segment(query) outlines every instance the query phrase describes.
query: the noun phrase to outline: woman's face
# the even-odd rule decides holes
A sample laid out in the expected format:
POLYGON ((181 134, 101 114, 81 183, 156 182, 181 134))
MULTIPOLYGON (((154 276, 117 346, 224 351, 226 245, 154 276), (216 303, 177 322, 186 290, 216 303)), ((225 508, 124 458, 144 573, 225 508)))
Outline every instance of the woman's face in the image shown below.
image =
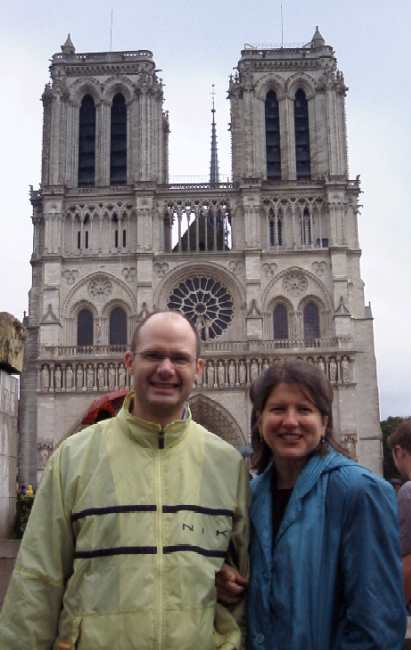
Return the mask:
POLYGON ((310 398, 307 392, 302 390, 299 385, 283 383, 274 388, 267 400, 259 419, 259 430, 267 445, 271 448, 274 459, 301 460, 315 450, 320 443, 321 437, 325 435, 328 420, 327 416, 323 416, 310 398))

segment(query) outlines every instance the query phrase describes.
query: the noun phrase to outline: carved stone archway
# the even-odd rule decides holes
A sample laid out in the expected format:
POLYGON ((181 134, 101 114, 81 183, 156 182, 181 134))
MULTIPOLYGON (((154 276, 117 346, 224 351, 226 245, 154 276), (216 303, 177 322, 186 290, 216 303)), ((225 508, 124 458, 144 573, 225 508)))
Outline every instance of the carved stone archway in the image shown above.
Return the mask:
POLYGON ((219 404, 207 397, 199 394, 192 397, 189 403, 193 419, 207 429, 235 447, 239 449, 245 445, 245 440, 240 428, 236 421, 226 409, 219 404))

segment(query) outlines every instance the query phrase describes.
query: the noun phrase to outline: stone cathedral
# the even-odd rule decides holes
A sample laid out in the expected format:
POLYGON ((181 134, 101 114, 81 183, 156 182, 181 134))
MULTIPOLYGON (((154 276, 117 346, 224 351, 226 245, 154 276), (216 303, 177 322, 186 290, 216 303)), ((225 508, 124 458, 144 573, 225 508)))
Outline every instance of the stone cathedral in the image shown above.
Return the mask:
POLYGON ((300 48, 259 48, 245 45, 227 91, 231 107, 232 181, 219 181, 214 106, 212 112, 210 181, 196 184, 170 183, 168 175, 169 118, 163 107, 163 88, 150 50, 77 54, 70 37, 51 61, 51 78, 42 95, 44 110, 41 187, 31 191, 34 237, 24 373, 21 390, 19 479, 36 484, 51 450, 76 428, 81 416, 98 396, 129 384, 122 357, 138 320, 154 310, 169 308, 184 312, 200 332, 206 364, 204 374, 190 401, 194 418, 240 449, 249 443, 249 385, 262 369, 286 357, 299 357, 319 366, 328 376, 335 390, 334 419, 336 436, 365 464, 379 472, 382 464, 372 314, 364 299, 357 226, 359 181, 348 176, 344 78, 337 65, 333 48, 327 44, 317 28, 311 41, 300 48))

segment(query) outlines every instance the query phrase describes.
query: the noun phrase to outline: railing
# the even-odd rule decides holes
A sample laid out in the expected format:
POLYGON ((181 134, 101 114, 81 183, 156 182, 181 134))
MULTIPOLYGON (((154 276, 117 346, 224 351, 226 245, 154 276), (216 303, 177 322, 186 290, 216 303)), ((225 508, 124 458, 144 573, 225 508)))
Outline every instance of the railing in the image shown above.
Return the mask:
MULTIPOLYGON (((303 350, 307 352, 311 350, 350 350, 354 344, 351 336, 342 336, 334 337, 308 339, 253 340, 243 341, 207 341, 202 343, 204 357, 216 352, 227 355, 233 355, 259 353, 277 353, 283 350, 292 351, 303 350)), ((127 349, 127 345, 92 345, 88 346, 45 346, 41 348, 40 358, 46 360, 59 359, 103 357, 121 358, 127 349)))
POLYGON ((86 53, 71 54, 67 55, 64 53, 57 53, 52 56, 53 63, 64 61, 68 59, 72 62, 107 62, 132 61, 144 59, 148 59, 152 60, 153 56, 152 52, 148 50, 138 50, 136 51, 126 51, 108 52, 86 53))
POLYGON ((110 356, 122 356, 127 349, 127 345, 91 345, 89 346, 44 346, 42 349, 41 357, 46 359, 78 357, 89 357, 94 356, 99 357, 110 356))
MULTIPOLYGON (((297 356, 318 367, 329 377, 330 383, 348 385, 353 384, 354 366, 354 354, 343 351, 335 351, 313 350, 309 348, 302 350, 291 349, 269 350, 264 349, 259 351, 251 348, 246 351, 240 351, 238 341, 236 350, 224 350, 226 356, 217 355, 207 347, 204 352, 205 362, 204 370, 198 384, 198 389, 207 391, 245 389, 265 370, 286 356, 297 356)), ((42 392, 65 393, 71 392, 84 393, 105 392, 120 388, 131 387, 132 381, 123 361, 119 359, 72 359, 67 360, 43 359, 38 365, 38 390, 42 392)))

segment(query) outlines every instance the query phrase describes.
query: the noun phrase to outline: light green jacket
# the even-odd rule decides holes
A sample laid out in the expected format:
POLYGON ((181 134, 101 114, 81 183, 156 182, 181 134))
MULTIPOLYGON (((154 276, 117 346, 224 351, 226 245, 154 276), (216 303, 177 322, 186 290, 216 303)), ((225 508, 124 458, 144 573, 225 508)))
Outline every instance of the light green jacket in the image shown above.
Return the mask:
POLYGON ((49 462, 37 494, 0 618, 0 650, 57 650, 59 641, 68 641, 76 650, 233 650, 240 647, 240 632, 236 619, 242 613, 216 605, 214 577, 229 554, 245 575, 248 569, 248 483, 246 470, 238 451, 191 420, 191 414, 185 420, 172 423, 162 433, 159 425, 140 420, 130 415, 128 398, 116 417, 88 428, 64 441, 49 462))

